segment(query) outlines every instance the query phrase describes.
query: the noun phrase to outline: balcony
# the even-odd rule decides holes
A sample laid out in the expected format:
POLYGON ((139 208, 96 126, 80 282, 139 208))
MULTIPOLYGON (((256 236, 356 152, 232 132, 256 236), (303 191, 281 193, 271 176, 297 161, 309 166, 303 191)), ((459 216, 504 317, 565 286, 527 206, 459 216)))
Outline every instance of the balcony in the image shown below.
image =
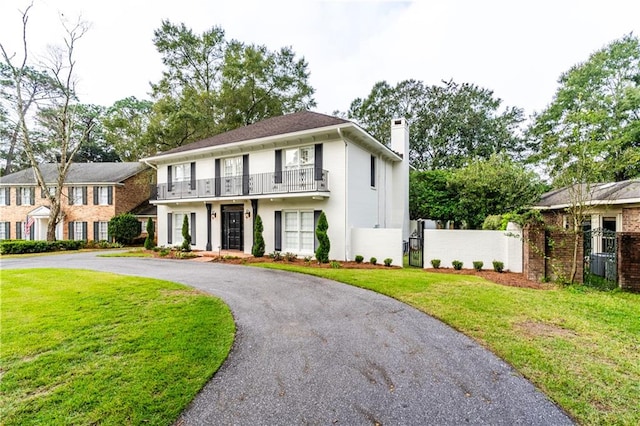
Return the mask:
POLYGON ((249 197, 276 194, 288 194, 322 192, 328 192, 328 171, 311 168, 288 170, 277 172, 205 179, 190 181, 173 182, 170 188, 168 184, 159 184, 152 189, 152 200, 169 200, 201 198, 206 199, 233 197, 249 197))

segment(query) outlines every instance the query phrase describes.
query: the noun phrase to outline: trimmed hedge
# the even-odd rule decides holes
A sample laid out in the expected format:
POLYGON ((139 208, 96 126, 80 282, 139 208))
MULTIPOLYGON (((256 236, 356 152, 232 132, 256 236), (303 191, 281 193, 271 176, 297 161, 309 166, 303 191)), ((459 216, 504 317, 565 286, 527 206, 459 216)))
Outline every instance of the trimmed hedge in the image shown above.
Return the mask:
POLYGON ((78 250, 84 247, 86 242, 82 240, 67 240, 51 241, 29 240, 7 240, 3 241, 0 241, 0 254, 13 254, 36 253, 56 251, 74 250, 78 250))

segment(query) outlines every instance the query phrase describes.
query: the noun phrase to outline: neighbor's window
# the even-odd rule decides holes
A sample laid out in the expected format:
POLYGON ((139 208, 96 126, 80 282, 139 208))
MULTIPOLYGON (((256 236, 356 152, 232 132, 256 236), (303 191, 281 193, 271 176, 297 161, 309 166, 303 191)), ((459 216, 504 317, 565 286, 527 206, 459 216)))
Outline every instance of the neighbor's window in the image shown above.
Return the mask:
POLYGON ((284 211, 284 251, 288 251, 296 253, 307 252, 313 252, 314 246, 314 215, 313 211, 284 211))
POLYGON ((370 165, 370 185, 373 189, 374 188, 376 187, 376 157, 372 155, 371 154, 370 165))
POLYGON ((9 232, 10 222, 0 222, 0 240, 6 240, 10 238, 9 232))
POLYGON ((304 146, 306 147, 293 148, 284 150, 285 164, 285 168, 290 169, 300 168, 304 167, 313 166, 315 158, 315 150, 314 146, 304 146))
POLYGON ((73 222, 73 239, 76 240, 85 240, 86 238, 84 234, 84 227, 83 222, 77 221, 78 222, 73 222))
POLYGON ((109 239, 108 232, 108 222, 98 222, 98 240, 101 241, 105 241, 109 239))
POLYGON ((23 188, 19 188, 20 194, 21 204, 24 205, 33 205, 35 200, 34 200, 32 196, 34 192, 34 189, 29 187, 21 187, 23 188))
POLYGON ((69 190, 70 204, 75 205, 79 205, 86 204, 84 197, 85 191, 83 187, 70 187, 69 190))
POLYGON ((9 200, 9 188, 0 188, 0 205, 3 206, 10 205, 8 204, 9 200))
POLYGON ((98 192, 97 196, 97 200, 99 205, 108 205, 109 203, 109 187, 103 186, 105 187, 96 187, 97 192, 98 192))

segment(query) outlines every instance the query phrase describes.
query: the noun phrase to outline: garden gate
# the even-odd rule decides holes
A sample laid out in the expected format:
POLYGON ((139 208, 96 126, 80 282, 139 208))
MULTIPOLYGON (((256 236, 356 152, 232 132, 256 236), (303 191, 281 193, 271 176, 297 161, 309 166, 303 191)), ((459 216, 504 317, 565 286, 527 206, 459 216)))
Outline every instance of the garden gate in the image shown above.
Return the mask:
POLYGON ((584 232, 584 283, 589 285, 610 287, 611 288, 617 286, 617 251, 616 232, 601 228, 596 228, 584 232))

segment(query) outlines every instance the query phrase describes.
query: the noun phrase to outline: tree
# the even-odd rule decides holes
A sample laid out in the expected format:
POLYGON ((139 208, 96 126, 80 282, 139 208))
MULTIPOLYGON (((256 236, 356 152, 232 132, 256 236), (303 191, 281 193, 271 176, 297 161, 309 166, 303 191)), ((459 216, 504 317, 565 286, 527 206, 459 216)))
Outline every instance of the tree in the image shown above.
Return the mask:
POLYGON ((113 237, 116 242, 123 244, 130 244, 133 240, 135 238, 141 234, 141 225, 136 216, 130 213, 123 213, 113 217, 108 224, 108 232, 111 237, 113 237))
POLYGON ((154 101, 147 129, 147 141, 155 141, 159 150, 165 150, 271 117, 315 106, 312 96, 314 91, 308 82, 307 62, 303 58, 299 60, 290 48, 283 48, 276 52, 269 51, 265 46, 249 45, 236 41, 226 41, 222 28, 214 27, 198 35, 183 24, 175 25, 166 19, 154 34, 154 43, 162 57, 165 68, 162 79, 151 87, 154 101))
POLYGON ((444 170, 427 170, 425 171, 412 171, 410 174, 409 197, 409 206, 411 219, 429 219, 442 222, 453 221, 459 221, 457 217, 458 195, 450 186, 452 171, 444 170))
POLYGON ((546 168, 547 173, 554 179, 554 187, 566 186, 577 178, 584 179, 581 183, 603 181, 618 181, 640 176, 640 42, 637 36, 629 34, 595 52, 584 62, 574 66, 560 76, 558 89, 551 104, 543 111, 534 117, 534 121, 528 130, 530 149, 538 154, 532 156, 531 160, 546 168))
POLYGON ((318 221, 316 229, 316 237, 318 240, 318 246, 315 253, 316 258, 319 263, 329 263, 330 241, 327 232, 329 226, 324 212, 321 212, 318 221))
POLYGON ((449 183, 452 190, 457 194, 458 200, 456 217, 465 222, 468 229, 481 229, 486 216, 519 211, 531 205, 539 199, 544 187, 539 177, 533 172, 527 170, 504 155, 494 155, 486 160, 475 160, 465 167, 454 171, 451 175, 449 183))
POLYGON ((523 113, 521 109, 513 107, 501 108, 502 100, 494 96, 492 91, 468 83, 458 84, 452 81, 444 82, 442 86, 426 86, 421 81, 405 80, 392 87, 385 82, 376 83, 368 97, 364 99, 358 98, 352 102, 347 116, 355 120, 381 142, 388 144, 389 140, 391 119, 398 116, 405 116, 411 128, 410 137, 410 158, 412 166, 419 170, 457 168, 463 166, 473 159, 488 158, 495 153, 506 152, 513 156, 519 156, 522 149, 522 140, 519 134, 519 125, 523 120, 523 113))
POLYGON ((117 101, 110 107, 106 111, 102 121, 102 125, 104 129, 104 138, 107 143, 123 161, 134 161, 157 153, 158 147, 155 141, 150 140, 147 131, 150 124, 150 117, 153 106, 153 102, 146 100, 139 100, 133 96, 117 101))
POLYGON ((0 50, 2 54, 4 74, 9 76, 9 87, 13 88, 11 95, 13 111, 16 117, 17 137, 34 171, 38 185, 49 202, 50 213, 47 232, 47 240, 51 241, 55 240, 55 229, 61 218, 61 207, 62 191, 69 168, 84 138, 76 138, 72 130, 74 125, 74 112, 76 107, 74 50, 78 41, 88 30, 87 24, 79 20, 72 26, 63 21, 62 24, 66 32, 64 48, 51 48, 48 67, 41 69, 30 67, 27 42, 27 25, 30 5, 22 14, 22 60, 16 59, 16 54, 9 54, 4 45, 0 42, 0 50), (37 155, 37 140, 35 132, 31 129, 32 118, 29 114, 30 107, 35 104, 38 108, 37 120, 38 124, 47 126, 49 149, 54 150, 58 161, 58 174, 55 185, 55 191, 50 191, 41 172, 37 155), (37 103, 30 95, 29 89, 40 77, 47 82, 46 97, 37 103))
POLYGON ((183 239, 181 247, 182 251, 186 252, 190 252, 191 250, 191 236, 189 232, 189 220, 188 215, 184 215, 184 217, 182 227, 182 235, 183 239))
POLYGON ((254 239, 252 249, 252 255, 255 257, 263 257, 265 250, 265 244, 263 236, 263 224, 260 216, 257 215, 255 220, 254 229, 254 239))
POLYGON ((145 239, 144 245, 145 249, 150 250, 152 250, 155 246, 155 227, 153 221, 151 217, 149 217, 147 221, 146 227, 147 235, 145 239))
POLYGON ((73 132, 77 134, 76 139, 83 138, 80 147, 75 156, 74 162, 120 162, 121 160, 114 148, 106 139, 103 123, 105 115, 105 107, 97 105, 85 104, 78 104, 74 111, 75 117, 74 121, 73 132))

